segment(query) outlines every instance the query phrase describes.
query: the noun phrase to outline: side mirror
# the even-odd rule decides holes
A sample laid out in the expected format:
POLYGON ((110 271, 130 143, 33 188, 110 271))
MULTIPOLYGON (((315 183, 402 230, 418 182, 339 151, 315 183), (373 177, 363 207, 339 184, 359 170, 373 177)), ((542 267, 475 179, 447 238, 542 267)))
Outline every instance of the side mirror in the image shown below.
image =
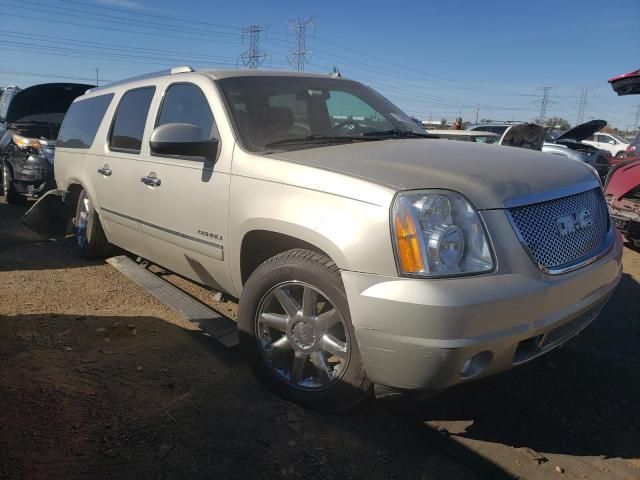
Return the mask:
POLYGON ((200 128, 192 124, 182 123, 168 123, 155 128, 152 133, 150 139, 150 148, 152 153, 163 155, 173 155, 203 157, 210 160, 216 160, 219 141, 218 139, 213 139, 203 140, 203 134, 200 128))
POLYGON ((615 145, 616 143, 616 141, 612 139, 608 140, 608 143, 612 145, 615 145))

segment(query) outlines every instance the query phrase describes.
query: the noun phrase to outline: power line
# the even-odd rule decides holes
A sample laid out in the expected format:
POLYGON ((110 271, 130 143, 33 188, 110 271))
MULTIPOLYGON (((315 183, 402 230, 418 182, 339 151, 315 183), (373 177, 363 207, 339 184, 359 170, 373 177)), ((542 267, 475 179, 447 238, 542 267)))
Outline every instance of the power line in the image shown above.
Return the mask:
POLYGON ((241 55, 244 65, 251 69, 257 69, 262 65, 267 57, 266 53, 260 50, 260 34, 268 29, 266 26, 253 24, 243 29, 243 34, 247 34, 249 37, 249 49, 241 55))
POLYGON ((75 0, 57 0, 64 3, 75 4, 79 5, 86 9, 87 8, 99 9, 103 10, 114 11, 122 13, 141 16, 151 18, 163 19, 193 24, 197 24, 212 27, 230 29, 240 32, 241 28, 239 27, 213 23, 193 20, 170 16, 138 12, 110 6, 92 5, 86 3, 86 0, 81 1, 75 0))
MULTIPOLYGON (((95 80, 95 78, 89 77, 71 76, 67 75, 61 75, 49 74, 38 72, 28 72, 20 71, 4 70, 0 70, 0 74, 15 76, 36 77, 49 78, 70 80, 93 81, 95 80)), ((102 82, 112 82, 113 80, 102 79, 102 82)))
MULTIPOLYGON (((180 51, 161 49, 154 49, 139 47, 132 47, 127 45, 99 42, 82 39, 82 47, 127 52, 133 52, 150 53, 163 56, 165 59, 167 56, 174 57, 178 57, 184 62, 184 55, 188 55, 192 57, 202 57, 199 61, 233 60, 237 57, 227 56, 220 56, 201 54, 193 52, 180 51)), ((27 33, 0 29, 0 33, 10 34, 3 38, 11 38, 22 41, 27 40, 44 41, 48 44, 60 44, 65 45, 78 46, 79 40, 66 37, 61 37, 50 35, 27 33), (25 37, 23 38, 14 38, 16 37, 25 37)))
MULTIPOLYGON (((118 24, 135 26, 149 29, 158 26, 179 33, 184 33, 186 27, 169 24, 165 22, 155 22, 147 20, 141 20, 102 13, 95 13, 84 9, 80 9, 58 6, 52 7, 50 3, 44 3, 33 0, 7 0, 20 5, 24 3, 34 5, 39 7, 39 12, 42 7, 50 9, 43 11, 67 17, 83 18, 118 24), (74 12, 73 14, 61 12, 59 11, 74 12)), ((210 29, 194 28, 189 28, 189 32, 209 36, 219 36, 224 38, 241 39, 241 33, 218 32, 210 29)))
POLYGON ((304 67, 305 63, 308 63, 311 52, 306 50, 306 38, 307 28, 312 24, 315 17, 310 17, 305 19, 301 18, 287 22, 289 29, 293 31, 295 37, 294 42, 294 46, 290 52, 289 61, 294 66, 297 71, 304 71, 304 67))

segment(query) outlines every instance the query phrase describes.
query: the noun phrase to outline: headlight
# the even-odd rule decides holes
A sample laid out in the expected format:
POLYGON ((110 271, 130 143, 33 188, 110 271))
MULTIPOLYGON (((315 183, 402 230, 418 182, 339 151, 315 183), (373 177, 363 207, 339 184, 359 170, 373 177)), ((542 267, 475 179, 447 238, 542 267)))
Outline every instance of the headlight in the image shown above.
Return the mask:
POLYGON ((488 272, 495 268, 490 246, 482 223, 478 214, 472 205, 461 195, 455 192, 443 190, 426 190, 422 191, 403 192, 397 195, 392 210, 392 226, 395 251, 400 274, 415 276, 450 276, 488 272))
POLYGON ((40 139, 25 137, 14 133, 13 138, 13 142, 20 148, 26 149, 31 148, 35 149, 39 151, 41 147, 40 139))

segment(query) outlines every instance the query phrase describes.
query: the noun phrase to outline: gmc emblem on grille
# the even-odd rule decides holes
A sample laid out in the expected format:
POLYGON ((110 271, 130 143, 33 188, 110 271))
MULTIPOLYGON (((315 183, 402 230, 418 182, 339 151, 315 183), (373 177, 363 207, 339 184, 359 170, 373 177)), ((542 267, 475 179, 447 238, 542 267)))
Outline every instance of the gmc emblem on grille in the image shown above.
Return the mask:
POLYGON ((556 224, 560 235, 565 236, 576 231, 592 226, 594 223, 589 210, 582 210, 572 214, 560 217, 556 219, 556 224))

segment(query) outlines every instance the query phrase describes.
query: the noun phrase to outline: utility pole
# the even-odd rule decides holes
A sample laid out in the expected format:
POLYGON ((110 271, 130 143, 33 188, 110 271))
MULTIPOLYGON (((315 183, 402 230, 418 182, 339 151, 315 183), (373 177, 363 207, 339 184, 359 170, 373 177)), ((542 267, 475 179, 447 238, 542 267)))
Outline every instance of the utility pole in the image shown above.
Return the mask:
POLYGON ((540 105, 540 109, 539 120, 544 121, 546 117, 547 111, 548 106, 550 102, 549 95, 552 87, 546 86, 538 90, 542 90, 542 97, 539 101, 540 105))
POLYGON ((634 125, 634 131, 637 131, 640 124, 640 105, 636 105, 636 111, 634 125))
POLYGON ((96 75, 96 86, 99 86, 99 68, 97 67, 95 67, 96 75))
POLYGON ((579 104, 579 108, 577 120, 576 125, 583 123, 587 101, 587 96, 588 90, 587 88, 583 88, 581 94, 579 104))
POLYGON ((253 24, 243 29, 243 35, 246 34, 249 36, 249 49, 242 54, 241 57, 244 65, 250 69, 257 69, 263 64, 267 56, 265 52, 261 51, 259 45, 261 33, 267 30, 267 26, 253 24))
POLYGON ((480 106, 478 103, 476 107, 475 118, 475 123, 477 124, 479 120, 479 112, 480 106))
POLYGON ((289 30, 294 31, 294 47, 290 50, 288 58, 289 61, 297 71, 304 71, 304 67, 305 63, 308 63, 311 52, 306 49, 306 37, 307 29, 313 22, 315 17, 310 17, 305 19, 301 18, 287 22, 289 30))

